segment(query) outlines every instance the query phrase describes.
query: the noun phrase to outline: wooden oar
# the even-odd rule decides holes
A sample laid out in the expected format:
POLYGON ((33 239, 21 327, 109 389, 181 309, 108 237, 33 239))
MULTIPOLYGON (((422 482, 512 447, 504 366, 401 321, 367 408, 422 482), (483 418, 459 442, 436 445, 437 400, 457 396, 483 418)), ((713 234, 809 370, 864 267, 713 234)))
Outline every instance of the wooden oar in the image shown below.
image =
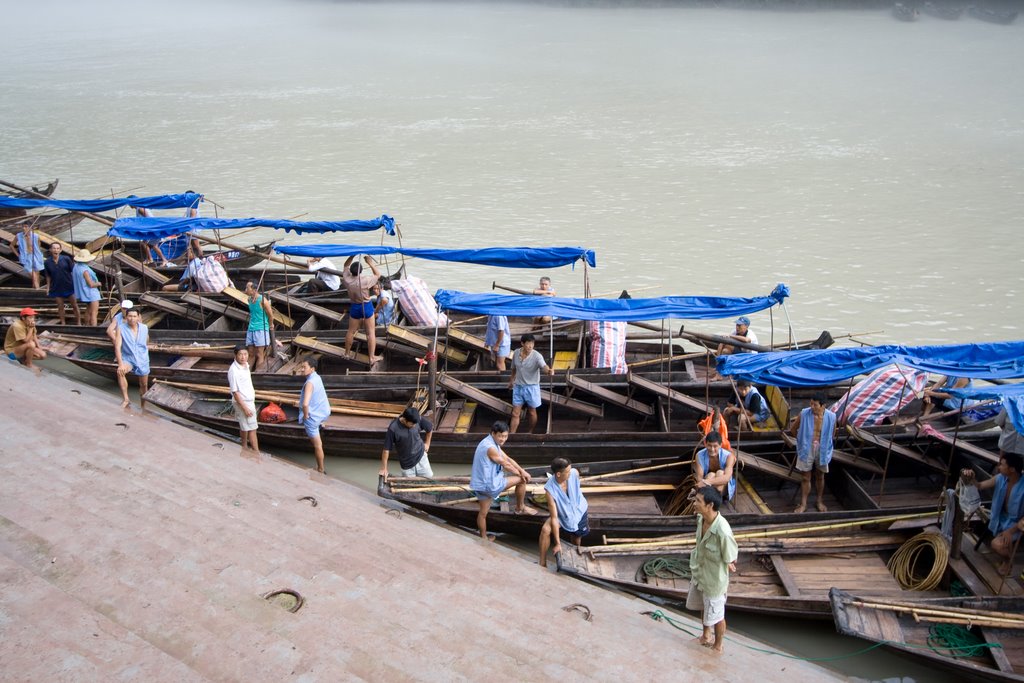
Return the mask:
POLYGON ((617 477, 644 472, 652 471, 687 465, 692 465, 693 461, 692 460, 679 461, 621 471, 589 476, 580 478, 581 483, 586 482, 591 482, 606 478, 617 477))

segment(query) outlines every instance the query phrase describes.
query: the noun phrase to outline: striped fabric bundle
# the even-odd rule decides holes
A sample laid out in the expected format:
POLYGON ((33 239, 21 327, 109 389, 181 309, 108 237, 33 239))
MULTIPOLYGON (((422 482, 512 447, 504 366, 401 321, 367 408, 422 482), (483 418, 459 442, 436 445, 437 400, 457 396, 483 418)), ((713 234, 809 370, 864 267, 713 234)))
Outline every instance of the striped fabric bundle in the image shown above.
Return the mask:
POLYGON ((621 374, 627 373, 626 354, 626 322, 591 321, 589 325, 591 338, 591 366, 595 368, 610 368, 612 373, 621 374))
POLYGON ((882 424, 886 418, 894 415, 920 395, 927 383, 928 373, 892 365, 878 370, 859 382, 844 396, 829 408, 832 412, 836 413, 840 424, 848 424, 859 427, 872 426, 882 424))
POLYGON ((439 313, 436 302, 423 280, 412 276, 408 276, 404 278, 391 281, 392 291, 397 297, 401 310, 412 324, 418 326, 447 326, 447 318, 443 313, 439 313))
POLYGON ((218 293, 230 286, 231 282, 223 266, 213 255, 198 259, 193 276, 200 292, 213 292, 218 293))

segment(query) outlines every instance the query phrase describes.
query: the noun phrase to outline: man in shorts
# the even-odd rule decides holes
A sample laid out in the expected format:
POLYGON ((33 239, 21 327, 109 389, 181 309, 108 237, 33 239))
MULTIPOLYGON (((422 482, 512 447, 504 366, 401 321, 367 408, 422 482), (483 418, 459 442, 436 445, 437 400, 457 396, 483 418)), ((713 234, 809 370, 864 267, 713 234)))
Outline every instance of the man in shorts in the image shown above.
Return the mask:
POLYGON ((300 393, 300 409, 299 422, 304 428, 313 446, 318 472, 325 473, 323 444, 320 434, 320 425, 331 415, 331 406, 321 378, 317 373, 317 360, 312 357, 307 357, 300 363, 299 372, 307 378, 300 393))
POLYGON ((361 264, 355 261, 355 256, 351 256, 345 261, 343 280, 346 286, 351 303, 349 313, 348 329, 345 340, 345 355, 350 355, 356 331, 362 326, 366 336, 371 367, 382 359, 376 355, 375 314, 371 291, 374 286, 379 282, 381 275, 372 257, 368 254, 363 258, 372 272, 365 272, 361 264))
POLYGON ((521 347, 512 357, 512 367, 508 387, 513 390, 512 401, 513 408, 510 427, 513 434, 517 431, 520 421, 523 405, 527 405, 528 423, 527 433, 531 433, 535 427, 538 419, 536 409, 541 405, 540 382, 540 375, 542 371, 549 375, 554 375, 554 370, 547 365, 540 353, 534 349, 535 343, 535 336, 528 333, 521 336, 521 347))
POLYGON ((250 448, 255 452, 259 452, 257 433, 258 424, 255 403, 255 391, 252 382, 250 368, 248 363, 249 355, 248 348, 243 344, 235 346, 234 359, 227 373, 229 386, 233 401, 234 412, 239 424, 242 449, 250 448))
POLYGON ((479 506, 477 524, 481 538, 485 540, 493 540, 492 536, 487 536, 486 518, 492 503, 508 489, 514 487, 516 500, 515 513, 533 515, 537 512, 525 505, 526 485, 532 477, 501 449, 507 439, 509 434, 509 427, 504 421, 496 421, 492 426, 489 435, 480 441, 475 451, 471 473, 470 488, 477 498, 479 506))
POLYGON ((387 480, 388 474, 388 462, 391 452, 397 454, 403 477, 433 477, 428 455, 432 433, 432 424, 428 419, 421 417, 419 410, 409 405, 400 416, 391 422, 387 430, 381 458, 382 462, 379 474, 387 480))
POLYGON ((23 365, 29 368, 35 369, 34 360, 40 360, 46 358, 46 352, 39 344, 36 325, 36 311, 29 307, 21 309, 19 318, 10 325, 5 335, 4 352, 11 360, 16 360, 23 365))
POLYGON ((144 407, 144 395, 148 388, 148 377, 150 373, 150 362, 148 346, 148 326, 141 322, 141 317, 138 309, 133 307, 124 312, 122 318, 112 336, 117 371, 117 380, 122 393, 122 408, 130 408, 127 376, 129 372, 138 378, 140 402, 144 407))
POLYGON ((726 626, 724 611, 726 602, 730 571, 735 573, 738 548, 730 526, 719 511, 722 501, 721 495, 713 486, 706 486, 697 491, 694 502, 694 509, 698 513, 695 545, 690 556, 691 581, 686 603, 687 609, 702 612, 703 634, 696 639, 701 645, 711 648, 719 654, 723 651, 726 626))
POLYGON ((542 528, 539 539, 539 547, 540 555, 539 564, 542 568, 547 566, 547 554, 550 546, 557 557, 561 551, 560 534, 566 533, 578 547, 583 539, 590 531, 588 521, 588 502, 582 493, 580 474, 566 457, 556 457, 552 462, 550 467, 551 475, 544 486, 550 516, 542 528))
POLYGON ((802 474, 801 489, 801 502, 794 512, 800 513, 806 511, 811 485, 812 470, 815 475, 815 485, 817 498, 816 509, 821 512, 828 511, 824 501, 824 476, 828 471, 833 452, 833 437, 836 421, 836 414, 824 408, 828 398, 823 392, 819 392, 811 399, 810 407, 802 410, 794 419, 789 429, 790 434, 797 438, 797 461, 795 467, 802 474))

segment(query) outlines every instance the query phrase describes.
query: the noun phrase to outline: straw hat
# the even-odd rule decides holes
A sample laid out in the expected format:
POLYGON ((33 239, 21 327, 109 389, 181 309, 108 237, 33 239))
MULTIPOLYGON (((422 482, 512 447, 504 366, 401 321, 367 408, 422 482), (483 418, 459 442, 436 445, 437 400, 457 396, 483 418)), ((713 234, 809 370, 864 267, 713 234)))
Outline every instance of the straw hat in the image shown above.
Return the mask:
POLYGON ((95 255, 91 254, 88 249, 82 249, 77 252, 74 258, 74 262, 85 263, 90 262, 96 259, 95 255))

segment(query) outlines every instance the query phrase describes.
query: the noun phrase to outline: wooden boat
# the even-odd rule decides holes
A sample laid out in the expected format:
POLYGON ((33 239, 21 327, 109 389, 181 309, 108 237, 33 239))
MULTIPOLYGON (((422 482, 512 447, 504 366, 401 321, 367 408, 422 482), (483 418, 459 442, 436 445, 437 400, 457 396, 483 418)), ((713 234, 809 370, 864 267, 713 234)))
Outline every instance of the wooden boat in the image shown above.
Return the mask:
POLYGON ((18 218, 0 220, 0 224, 4 229, 12 231, 20 230, 24 225, 29 224, 37 231, 49 235, 59 235, 72 229, 84 220, 86 216, 80 213, 67 212, 58 214, 35 214, 18 218))
POLYGON ((829 595, 836 628, 839 633, 883 644, 888 648, 946 672, 953 672, 963 680, 986 681, 1024 681, 1024 597, 960 597, 920 601, 876 600, 833 588, 829 595))
MULTIPOLYGON (((632 413, 609 409, 601 420, 599 429, 592 429, 591 416, 569 412, 583 409, 579 403, 560 401, 551 433, 515 434, 507 447, 522 464, 544 465, 557 455, 563 455, 575 462, 633 458, 638 454, 666 457, 693 449, 699 441, 699 433, 684 430, 691 422, 676 421, 673 431, 664 431, 642 424, 632 413)), ((477 444, 486 434, 495 418, 494 414, 471 400, 450 400, 438 405, 431 451, 431 461, 470 465, 477 444)), ((188 390, 158 380, 146 395, 146 401, 173 414, 226 433, 237 432, 237 423, 227 404, 226 388, 210 388, 217 391, 188 390)), ((332 415, 322 426, 322 439, 327 455, 379 458, 385 431, 392 417, 390 413, 378 417, 366 416, 332 415)), ((302 449, 308 448, 308 440, 303 429, 294 423, 260 425, 260 443, 302 449)), ((407 400, 393 402, 400 406, 411 404, 426 410, 428 392, 424 389, 406 393, 407 400)), ((778 435, 766 434, 764 444, 779 445, 778 435)), ((345 393, 346 398, 359 399, 364 396, 355 391, 345 393)), ((285 407, 286 413, 294 420, 298 411, 285 407)), ((590 411, 600 410, 600 406, 585 404, 590 411)))
MULTIPOLYGON (((5 183, 0 189, 0 194, 10 197, 20 199, 26 199, 39 198, 40 195, 47 197, 51 196, 56 189, 60 179, 56 179, 42 186, 33 186, 27 190, 16 190, 11 186, 5 183)), ((17 217, 26 215, 26 210, 18 208, 2 208, 0 211, 0 217, 17 217)))
MULTIPOLYGON (((942 477, 895 477, 888 482, 891 495, 886 501, 891 507, 884 507, 864 493, 844 467, 838 466, 828 478, 827 513, 812 509, 802 513, 792 512, 799 497, 799 476, 765 452, 759 455, 739 450, 741 472, 734 500, 726 502, 723 512, 733 525, 746 526, 767 523, 792 525, 934 511, 943 482, 942 477)), ((644 538, 695 532, 696 520, 686 496, 692 484, 690 458, 657 459, 650 458, 574 464, 579 471, 588 500, 591 534, 584 539, 585 544, 601 544, 608 538, 644 538)), ((469 476, 430 479, 392 477, 378 482, 378 496, 395 500, 458 526, 475 529, 477 505, 468 488, 469 476)), ((527 500, 542 512, 533 516, 516 515, 505 501, 488 515, 488 530, 536 539, 547 517, 543 489, 547 467, 527 468, 534 480, 527 500)))
POLYGON ((916 21, 919 15, 918 10, 914 7, 909 6, 901 3, 895 3, 892 8, 892 15, 898 20, 908 22, 916 21))
POLYGON ((930 2, 925 2, 922 6, 922 11, 929 16, 946 20, 956 20, 960 18, 965 8, 964 6, 954 6, 940 5, 930 2))
POLYGON ((1003 25, 1008 25, 1014 22, 1018 15, 1018 11, 1002 11, 973 5, 968 8, 969 14, 978 19, 991 23, 1003 25))
MULTIPOLYGON (((733 529, 740 550, 736 572, 729 578, 728 609, 798 618, 831 619, 829 589, 836 587, 885 600, 938 597, 941 593, 904 590, 886 567, 888 556, 919 531, 914 525, 934 521, 932 514, 930 518, 907 516, 801 525, 797 527, 769 525, 733 529)), ((691 536, 686 538, 654 539, 650 542, 591 546, 579 549, 565 545, 557 560, 559 571, 590 581, 618 588, 642 596, 651 596, 684 605, 690 586, 688 563, 693 540, 691 536)))

